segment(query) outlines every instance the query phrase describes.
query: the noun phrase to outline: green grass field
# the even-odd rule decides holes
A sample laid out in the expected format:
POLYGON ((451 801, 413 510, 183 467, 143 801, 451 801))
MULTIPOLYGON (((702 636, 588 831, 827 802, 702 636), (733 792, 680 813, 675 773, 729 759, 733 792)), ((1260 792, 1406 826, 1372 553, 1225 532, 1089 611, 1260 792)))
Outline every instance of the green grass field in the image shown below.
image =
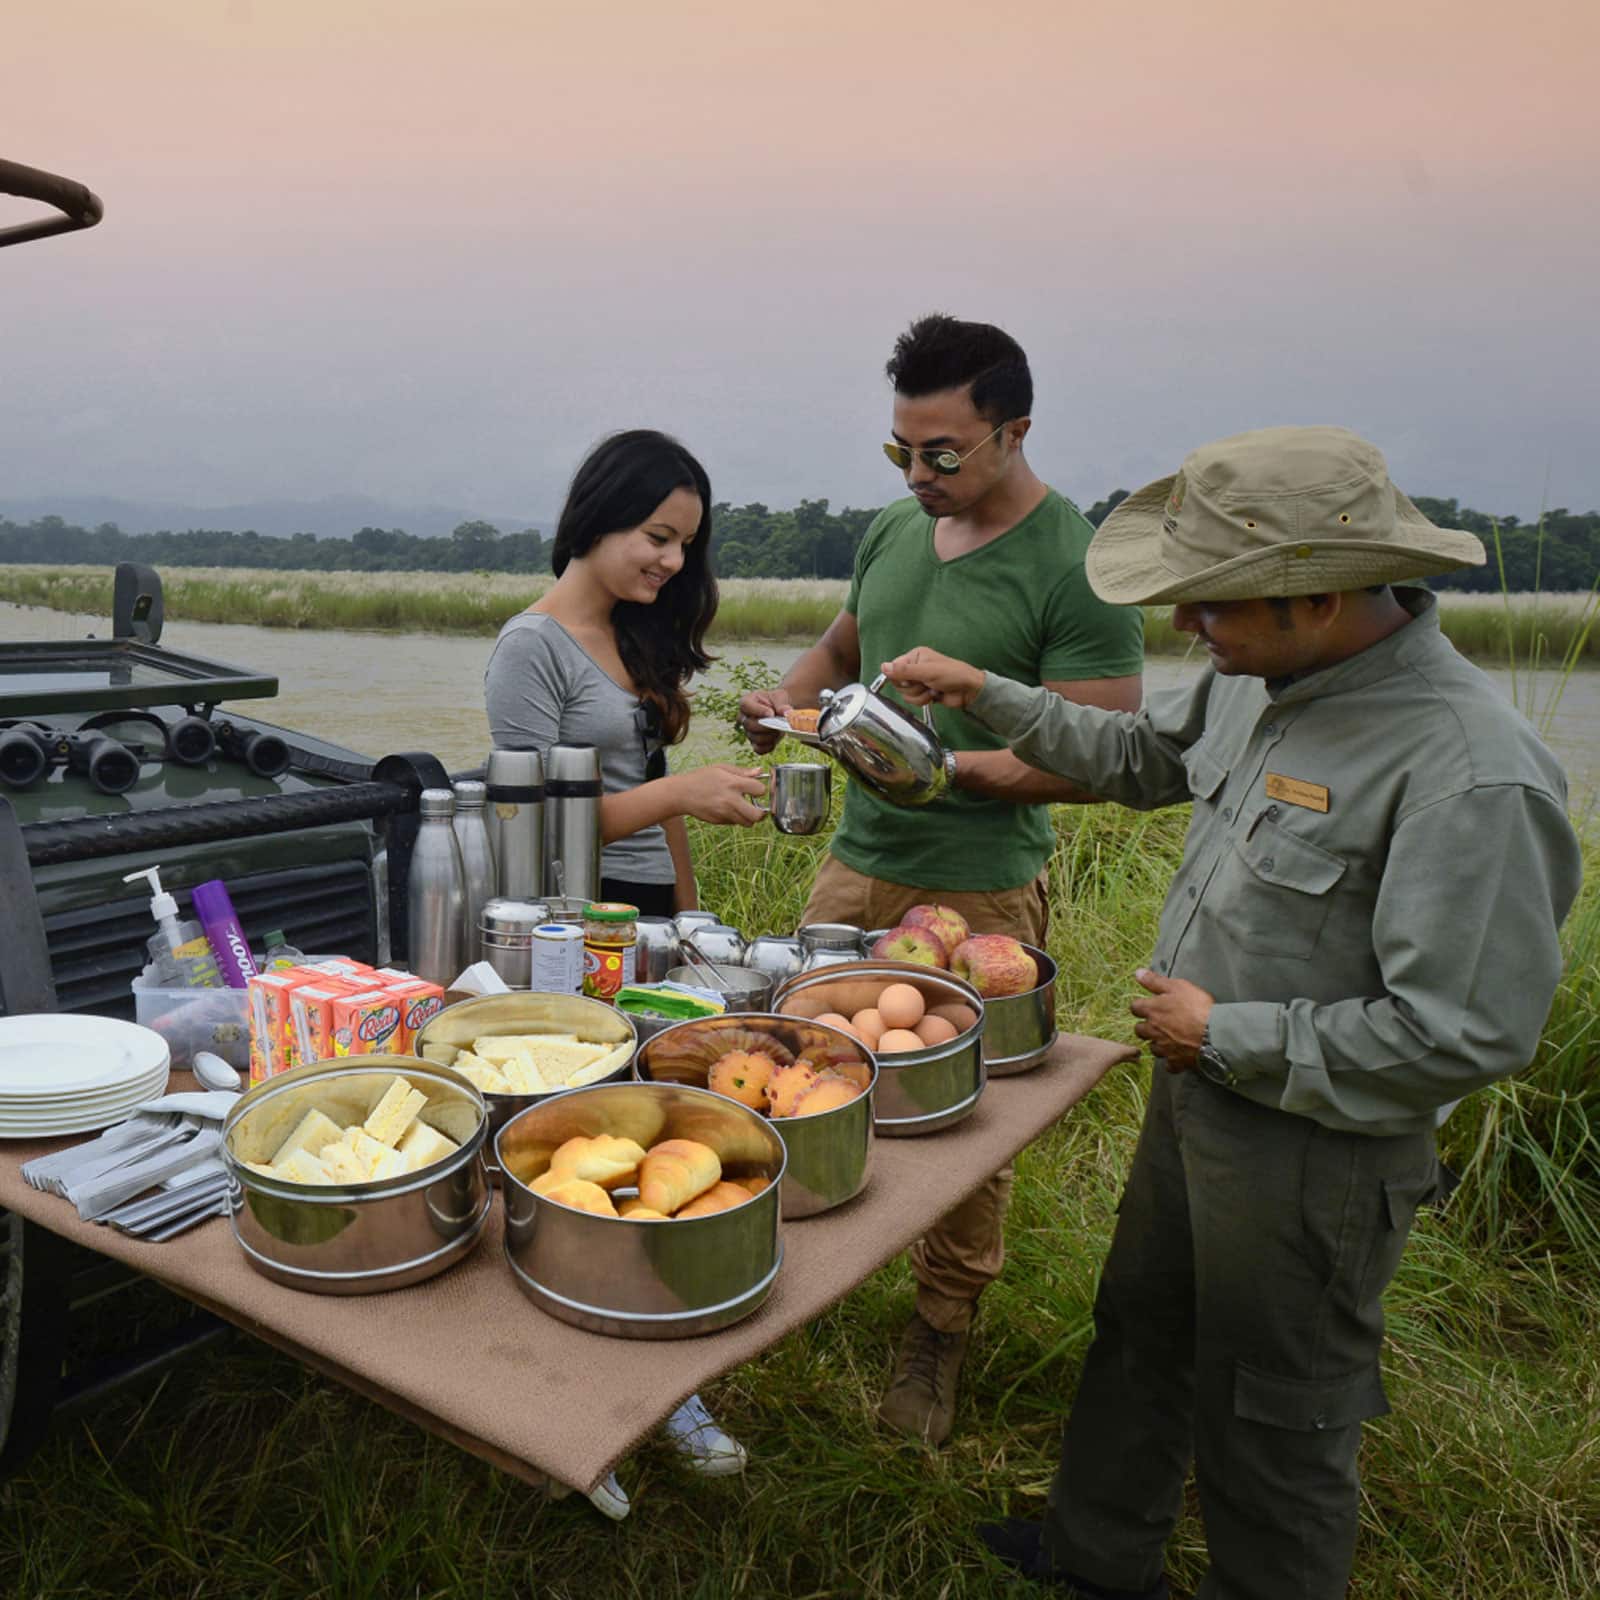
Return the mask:
MULTIPOLYGON (((537 599, 551 580, 504 574, 322 573, 236 569, 168 568, 162 574, 168 618, 175 620, 251 624, 270 627, 433 632, 492 636, 513 613, 537 599)), ((1446 596, 1441 606, 1443 629, 1463 652, 1485 662, 1553 666, 1600 663, 1600 632, 1594 629, 1594 595, 1446 596)), ((723 580, 721 602, 711 640, 815 640, 838 611, 847 585, 827 580, 732 580, 723 580)), ((110 615, 112 575, 96 568, 0 565, 0 600, 92 615, 110 615)), ((1146 608, 1146 649, 1155 654, 1182 654, 1192 641, 1170 627, 1170 608, 1146 608)))
MULTIPOLYGON (((325 1600, 530 1596, 567 1600, 973 1597, 1011 1593, 973 1547, 972 1524, 998 1512, 1038 1513, 1053 1470, 1057 1433, 1089 1336, 1091 1299, 1140 1115, 1147 1069, 1122 1070, 1020 1159, 1004 1277, 986 1296, 969 1357, 955 1439, 933 1453, 877 1430, 871 1416, 912 1291, 903 1261, 876 1275, 841 1305, 706 1392, 716 1414, 751 1450, 744 1479, 699 1482, 654 1441, 620 1469, 636 1507, 625 1524, 607 1524, 578 1496, 554 1502, 246 1339, 186 1364, 151 1395, 115 1397, 87 1421, 62 1426, 6 1496, 0 1535, 0 1592, 15 1597, 254 1596, 325 1600)), ((1600 840, 1588 843, 1589 886, 1566 931, 1571 966, 1534 1068, 1461 1107, 1445 1129, 1445 1154, 1466 1178, 1447 1209, 1423 1214, 1390 1297, 1386 1377, 1394 1412, 1367 1428, 1361 1540, 1352 1595, 1362 1600, 1590 1600, 1600 1587, 1600 840)), ((1182 847, 1182 814, 1137 815, 1109 809, 1058 812, 1050 948, 1060 964, 1064 1024, 1129 1039, 1130 970, 1147 956, 1161 899, 1182 847)), ((704 900, 750 931, 794 926, 823 840, 694 827, 704 900)), ((1202 1534, 1191 1499, 1170 1559, 1179 1589, 1192 1589, 1202 1568, 1202 1534)), ((129 1313, 106 1301, 95 1337, 114 1343, 129 1313)), ((144 1314, 161 1315, 163 1296, 152 1288, 144 1314)), ((377 1355, 385 1304, 372 1304, 377 1355)), ((461 1359, 470 1361, 474 1329, 462 1329, 461 1359)))

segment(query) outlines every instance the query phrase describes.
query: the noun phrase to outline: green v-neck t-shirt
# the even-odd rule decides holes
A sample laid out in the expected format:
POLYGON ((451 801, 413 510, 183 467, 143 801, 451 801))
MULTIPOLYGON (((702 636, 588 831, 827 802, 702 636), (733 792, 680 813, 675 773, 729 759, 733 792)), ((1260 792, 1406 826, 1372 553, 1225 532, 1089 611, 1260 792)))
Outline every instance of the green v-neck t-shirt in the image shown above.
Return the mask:
MULTIPOLYGON (((1006 533, 971 552, 943 562, 934 550, 934 523, 913 497, 898 501, 878 514, 859 547, 845 609, 856 617, 861 641, 862 679, 870 683, 884 662, 921 644, 1024 684, 1117 677, 1140 673, 1143 660, 1143 617, 1139 608, 1110 606, 1093 595, 1084 572, 1084 556, 1094 530, 1073 504, 1051 489, 1037 507, 1006 533)), ((1047 862, 1054 841, 1048 808, 951 791, 921 809, 899 808, 852 780, 831 852, 853 870, 891 882, 932 890, 999 892, 1031 882, 1047 862)), ((931 711, 940 740, 958 750, 1005 748, 1005 741, 965 713, 936 705, 931 711)))

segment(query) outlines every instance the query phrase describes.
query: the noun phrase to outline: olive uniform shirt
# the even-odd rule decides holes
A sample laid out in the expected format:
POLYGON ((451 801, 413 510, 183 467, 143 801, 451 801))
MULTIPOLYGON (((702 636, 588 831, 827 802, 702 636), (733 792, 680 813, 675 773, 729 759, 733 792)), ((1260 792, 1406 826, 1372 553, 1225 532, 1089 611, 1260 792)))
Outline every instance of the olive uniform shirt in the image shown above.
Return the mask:
POLYGON ((1433 1128, 1464 1095, 1526 1065, 1533 1055, 1563 966, 1557 931, 1581 884, 1581 851, 1566 812, 1566 777, 1535 731, 1440 633, 1435 598, 1420 589, 1395 590, 1414 620, 1389 637, 1337 665, 1278 684, 1206 671, 1193 686, 1154 694, 1137 715, 1100 712, 989 674, 971 709, 1032 765, 1070 778, 1101 797, 1141 810, 1194 800, 1185 852, 1163 909, 1152 967, 1213 994, 1209 1039, 1238 1078, 1236 1093, 1337 1129, 1387 1136, 1433 1128))

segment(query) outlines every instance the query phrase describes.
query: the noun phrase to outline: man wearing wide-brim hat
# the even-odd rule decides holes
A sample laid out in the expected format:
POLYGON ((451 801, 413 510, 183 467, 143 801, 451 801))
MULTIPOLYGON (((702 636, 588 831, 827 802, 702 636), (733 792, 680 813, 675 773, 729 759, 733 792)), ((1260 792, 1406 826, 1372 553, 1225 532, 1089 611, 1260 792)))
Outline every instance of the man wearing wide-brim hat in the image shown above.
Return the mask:
POLYGON ((1432 525, 1390 482, 1381 453, 1344 429, 1311 426, 1249 432, 1195 450, 1177 473, 1124 500, 1097 533, 1086 559, 1095 592, 1123 604, 1173 602, 1174 624, 1206 646, 1210 666, 1193 685, 1152 695, 1136 716, 1085 709, 919 648, 884 668, 910 699, 967 707, 1032 764, 1075 781, 1090 796, 1142 809, 1193 801, 1191 825, 1133 1013, 1159 1064, 1095 1306, 1096 1336, 1079 1383, 1044 1524, 989 1523, 983 1539, 1011 1567, 1084 1596, 1164 1596, 1163 1555, 1193 1458, 1211 1562, 1203 1600, 1331 1600, 1344 1594, 1357 1538, 1360 1422, 1387 1410, 1380 1378, 1381 1304, 1418 1206, 1437 1192, 1434 1130, 1458 1100, 1531 1060, 1561 971, 1558 928, 1579 887, 1580 859, 1560 767, 1529 725, 1441 635, 1433 597, 1401 581, 1483 562, 1475 537, 1432 525))

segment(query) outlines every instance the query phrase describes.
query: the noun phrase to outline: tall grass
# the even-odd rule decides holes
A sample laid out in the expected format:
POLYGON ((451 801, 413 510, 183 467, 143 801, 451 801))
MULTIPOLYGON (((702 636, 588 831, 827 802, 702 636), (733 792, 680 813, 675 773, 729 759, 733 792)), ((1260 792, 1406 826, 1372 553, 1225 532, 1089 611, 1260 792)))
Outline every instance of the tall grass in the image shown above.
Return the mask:
MULTIPOLYGON (((640 1597, 967 1600, 1010 1592, 976 1553, 971 1526, 987 1514, 1040 1512, 1089 1331, 1093 1294, 1143 1107, 1145 1070, 1121 1070, 1020 1157, 1003 1278, 987 1293, 967 1364, 955 1436, 947 1450, 928 1452, 877 1429, 871 1417, 912 1292, 903 1261, 877 1274, 846 1300, 710 1390, 712 1408, 752 1452, 746 1477, 709 1483, 688 1475, 660 1442, 650 1442, 621 1470, 636 1510, 622 1526, 605 1523, 577 1496, 556 1504, 248 1339, 187 1364, 152 1397, 114 1396, 86 1420, 64 1425, 8 1492, 0 1533, 0 1592, 21 1598, 261 1596, 268 1600, 364 1600, 525 1595, 551 1600, 636 1600, 640 1597)), ((1368 1428, 1354 1600, 1592 1600, 1600 1591, 1600 1260, 1594 1240, 1600 976, 1600 840, 1588 841, 1586 891, 1564 934, 1571 964, 1533 1068, 1462 1107, 1446 1128, 1446 1148, 1465 1178, 1446 1208, 1423 1214, 1387 1303, 1391 1335, 1385 1366, 1394 1412, 1368 1428)), ((1136 815, 1108 808, 1057 811, 1049 947, 1061 967, 1064 1026, 1131 1039, 1131 970, 1146 957, 1184 833, 1181 811, 1136 815)), ((691 825, 705 901, 750 931, 793 927, 825 840, 691 825)), ((1204 1537, 1191 1503, 1174 1540, 1171 1567, 1182 1589, 1199 1581, 1204 1537)), ((93 1337, 114 1342, 130 1312, 108 1301, 93 1337)), ((490 1333, 538 1347, 538 1316, 490 1333)), ((387 1308, 380 1296, 369 1303, 378 1358, 387 1308)), ((464 1329, 457 1359, 468 1361, 479 1330, 464 1329)), ((163 1315, 166 1300, 152 1285, 145 1315, 163 1315)))
MULTIPOLYGON (((494 635, 507 618, 540 597, 549 578, 487 573, 322 573, 245 569, 169 568, 162 572, 169 618, 275 627, 494 635)), ((1484 661, 1519 666, 1566 668, 1600 662, 1594 594, 1497 597, 1448 593, 1440 598, 1443 630, 1464 653, 1484 661)), ((722 602, 710 637, 718 642, 752 639, 817 639, 843 603, 847 585, 829 580, 728 579, 721 582, 722 602)), ((0 566, 0 600, 92 615, 110 614, 111 575, 93 567, 0 566)), ((1171 628, 1171 607, 1145 608, 1147 652, 1157 655, 1182 655, 1192 648, 1192 638, 1171 628)))

